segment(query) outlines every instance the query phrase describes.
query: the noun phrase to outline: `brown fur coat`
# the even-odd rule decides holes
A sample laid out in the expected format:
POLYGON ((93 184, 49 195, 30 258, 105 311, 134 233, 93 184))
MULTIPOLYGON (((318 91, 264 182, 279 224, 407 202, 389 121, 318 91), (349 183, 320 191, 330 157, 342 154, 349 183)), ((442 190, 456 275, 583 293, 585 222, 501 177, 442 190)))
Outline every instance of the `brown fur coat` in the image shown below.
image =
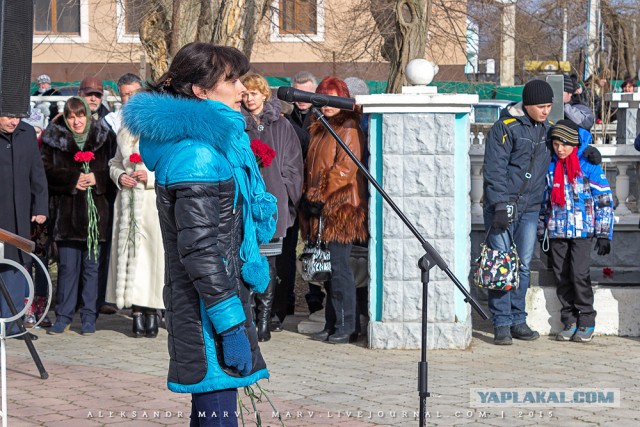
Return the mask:
MULTIPOLYGON (((305 166, 305 177, 304 194, 309 201, 325 203, 322 213, 324 219, 321 240, 325 242, 353 243, 367 241, 367 191, 365 178, 354 163, 331 135, 324 128, 321 123, 313 121, 310 130, 311 140, 305 166)), ((366 150, 364 135, 358 125, 358 116, 354 113, 342 112, 328 120, 338 134, 361 161, 366 150)), ((302 237, 315 242, 318 230, 318 217, 306 217, 303 213, 300 218, 302 237)))

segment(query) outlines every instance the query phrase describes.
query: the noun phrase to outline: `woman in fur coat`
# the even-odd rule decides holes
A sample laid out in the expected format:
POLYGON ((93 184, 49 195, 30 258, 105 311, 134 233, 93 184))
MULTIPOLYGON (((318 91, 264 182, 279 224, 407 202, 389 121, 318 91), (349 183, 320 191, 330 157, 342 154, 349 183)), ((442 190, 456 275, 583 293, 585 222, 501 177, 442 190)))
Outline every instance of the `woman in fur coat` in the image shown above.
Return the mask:
MULTIPOLYGON (((311 337, 316 340, 339 344, 347 343, 357 338, 356 325, 356 290, 353 272, 349 262, 353 242, 364 242, 367 238, 366 220, 367 206, 367 191, 364 177, 355 164, 320 122, 313 120, 310 130, 311 138, 306 162, 301 221, 301 235, 311 241, 316 241, 320 216, 324 220, 321 241, 326 244, 331 256, 331 281, 324 283, 327 294, 327 305, 325 311, 325 328, 311 337)), ((361 161, 366 150, 365 139, 359 125, 359 113, 344 111, 331 107, 321 107, 322 112, 337 133, 361 161)), ((327 77, 318 86, 316 93, 334 96, 350 97, 347 86, 341 79, 334 77, 327 77)))
POLYGON ((43 144, 42 155, 49 188, 49 208, 52 226, 51 235, 58 247, 58 274, 56 316, 55 324, 48 330, 48 334, 60 334, 68 330, 75 312, 80 279, 82 284, 81 334, 95 333, 96 307, 98 292, 98 258, 104 242, 112 236, 109 229, 109 203, 107 199, 107 191, 109 178, 108 163, 113 137, 107 127, 91 119, 91 111, 85 100, 78 96, 67 99, 63 114, 53 120, 42 136, 43 144), (91 196, 97 211, 97 236, 91 236, 88 229, 91 220, 87 210, 91 196), (75 159, 79 153, 93 155, 93 159, 89 161, 89 173, 84 171, 82 162, 75 159), (97 251, 92 244, 95 240, 99 241, 97 251))
POLYGON ((164 309, 162 298, 162 290, 164 283, 164 255, 154 187, 155 181, 155 174, 147 169, 139 155, 139 138, 132 135, 126 127, 121 127, 117 136, 117 150, 114 158, 109 161, 111 180, 120 188, 115 203, 111 253, 107 286, 107 301, 115 303, 118 308, 132 307, 133 326, 132 331, 136 338, 144 336, 151 338, 157 337, 159 320, 157 309, 164 309))

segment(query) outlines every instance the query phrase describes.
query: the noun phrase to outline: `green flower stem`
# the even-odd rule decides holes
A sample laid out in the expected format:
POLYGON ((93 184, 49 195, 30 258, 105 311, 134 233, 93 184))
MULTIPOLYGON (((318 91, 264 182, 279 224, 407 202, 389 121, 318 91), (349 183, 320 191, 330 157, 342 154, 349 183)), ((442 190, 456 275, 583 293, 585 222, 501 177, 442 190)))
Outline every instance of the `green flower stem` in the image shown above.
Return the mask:
MULTIPOLYGON (((127 239, 130 243, 132 247, 134 256, 135 258, 136 242, 136 235, 138 227, 134 212, 135 208, 135 190, 136 186, 131 188, 130 201, 129 227, 127 239)), ((133 171, 135 171, 136 165, 134 162, 133 171)))
MULTIPOLYGON (((90 259, 92 254, 96 262, 98 259, 98 254, 99 232, 98 228, 99 218, 98 212, 93 198, 92 187, 88 186, 86 194, 87 194, 88 220, 87 238, 88 258, 90 259)), ((83 162, 82 168, 85 174, 90 173, 89 162, 83 162)))

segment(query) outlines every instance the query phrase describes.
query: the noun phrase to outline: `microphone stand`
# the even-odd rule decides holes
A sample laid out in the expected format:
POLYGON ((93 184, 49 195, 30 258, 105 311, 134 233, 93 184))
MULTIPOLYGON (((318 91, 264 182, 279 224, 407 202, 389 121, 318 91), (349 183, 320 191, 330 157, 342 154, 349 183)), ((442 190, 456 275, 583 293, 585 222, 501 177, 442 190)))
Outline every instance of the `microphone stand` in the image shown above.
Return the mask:
POLYGON ((421 357, 418 368, 418 387, 420 402, 419 426, 426 426, 426 398, 430 396, 428 389, 427 334, 427 306, 429 275, 430 269, 437 265, 453 282, 465 297, 464 301, 470 304, 483 319, 488 319, 487 315, 476 301, 449 268, 447 264, 438 252, 420 233, 397 205, 335 131, 328 122, 320 110, 312 105, 311 111, 319 122, 325 127, 368 180, 391 207, 418 240, 426 253, 420 258, 418 265, 421 271, 422 293, 422 324, 421 357))

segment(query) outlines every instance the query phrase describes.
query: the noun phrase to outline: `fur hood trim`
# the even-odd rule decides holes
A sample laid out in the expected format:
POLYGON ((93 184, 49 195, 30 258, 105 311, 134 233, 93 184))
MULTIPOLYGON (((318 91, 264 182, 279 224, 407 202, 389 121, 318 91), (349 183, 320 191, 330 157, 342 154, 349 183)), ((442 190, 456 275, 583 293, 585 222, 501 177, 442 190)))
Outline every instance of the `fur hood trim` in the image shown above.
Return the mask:
POLYGON ((123 122, 133 135, 142 135, 141 145, 151 145, 162 146, 162 150, 152 150, 159 155, 150 158, 150 151, 144 152, 144 160, 150 170, 154 170, 162 151, 185 140, 194 140, 205 141, 227 156, 230 147, 229 140, 241 140, 243 136, 246 122, 240 112, 232 109, 221 102, 215 101, 183 98, 149 92, 145 92, 135 96, 123 107, 122 114, 123 122))
MULTIPOLYGON (((65 152, 74 152, 81 150, 74 140, 72 132, 66 126, 63 116, 58 116, 47 128, 42 137, 43 143, 65 152)), ((90 151, 94 152, 101 148, 103 144, 107 141, 110 132, 108 128, 101 123, 91 120, 91 128, 85 144, 83 148, 84 151, 90 151)))

